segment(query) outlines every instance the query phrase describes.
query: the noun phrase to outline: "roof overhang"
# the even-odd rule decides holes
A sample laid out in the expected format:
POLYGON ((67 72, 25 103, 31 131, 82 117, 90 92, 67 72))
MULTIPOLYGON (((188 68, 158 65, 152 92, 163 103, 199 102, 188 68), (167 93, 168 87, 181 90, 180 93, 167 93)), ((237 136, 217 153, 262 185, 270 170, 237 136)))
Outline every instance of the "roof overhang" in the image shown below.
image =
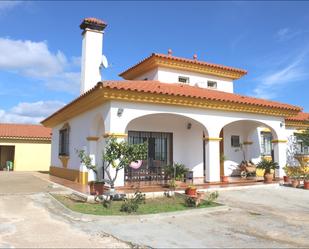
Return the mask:
POLYGON ((219 110, 224 111, 253 113, 273 116, 288 117, 295 115, 301 110, 299 109, 290 109, 264 106, 249 104, 231 102, 216 100, 212 100, 190 97, 171 95, 156 93, 151 93, 139 91, 118 89, 112 88, 100 82, 93 88, 41 122, 45 127, 53 127, 70 119, 86 111, 96 107, 99 105, 111 100, 126 101, 138 103, 148 103, 155 104, 174 105, 188 107, 219 110))
POLYGON ((247 71, 240 69, 224 66, 204 62, 194 61, 196 60, 183 59, 178 57, 170 56, 166 56, 158 54, 153 54, 147 58, 134 66, 118 75, 127 80, 132 80, 141 75, 155 68, 161 67, 166 68, 175 69, 177 70, 194 72, 208 75, 212 75, 224 78, 233 79, 233 80, 238 79, 247 74, 247 71))

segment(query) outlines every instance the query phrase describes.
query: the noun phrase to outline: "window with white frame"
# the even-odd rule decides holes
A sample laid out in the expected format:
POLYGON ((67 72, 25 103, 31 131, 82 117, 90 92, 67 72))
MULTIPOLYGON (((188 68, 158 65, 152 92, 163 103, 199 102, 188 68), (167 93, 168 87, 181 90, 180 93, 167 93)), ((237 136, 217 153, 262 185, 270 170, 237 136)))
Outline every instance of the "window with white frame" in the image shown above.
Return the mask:
POLYGON ((59 131, 59 155, 62 156, 69 156, 69 136, 70 128, 68 124, 65 124, 59 131))
POLYGON ((207 81, 207 86, 208 88, 217 89, 217 82, 215 81, 207 81))
POLYGON ((189 82, 189 77, 181 76, 178 77, 178 82, 188 84, 189 82))
POLYGON ((261 154, 264 155, 271 155, 272 147, 272 136, 271 132, 261 132, 261 154))
POLYGON ((302 140, 297 140, 297 153, 300 154, 307 154, 305 155, 309 154, 309 146, 304 145, 304 144, 302 140))

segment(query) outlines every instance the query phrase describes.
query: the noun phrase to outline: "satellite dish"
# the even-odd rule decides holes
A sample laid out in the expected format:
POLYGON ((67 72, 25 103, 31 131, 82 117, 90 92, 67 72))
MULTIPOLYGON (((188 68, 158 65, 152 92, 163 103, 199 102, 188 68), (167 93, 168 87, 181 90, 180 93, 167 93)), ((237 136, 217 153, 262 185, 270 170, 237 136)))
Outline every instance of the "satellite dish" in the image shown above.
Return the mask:
POLYGON ((101 61, 100 68, 105 67, 103 68, 108 68, 108 61, 105 55, 102 55, 101 61))

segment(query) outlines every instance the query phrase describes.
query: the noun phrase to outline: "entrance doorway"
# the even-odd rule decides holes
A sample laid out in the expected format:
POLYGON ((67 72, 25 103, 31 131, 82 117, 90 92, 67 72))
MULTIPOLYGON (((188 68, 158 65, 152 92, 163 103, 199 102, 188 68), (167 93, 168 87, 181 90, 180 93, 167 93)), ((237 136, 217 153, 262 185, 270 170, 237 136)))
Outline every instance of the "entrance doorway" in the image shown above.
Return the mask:
POLYGON ((164 180, 164 166, 174 163, 173 162, 172 141, 173 137, 173 133, 155 132, 129 131, 128 134, 128 142, 132 144, 138 144, 146 142, 148 145, 148 155, 146 160, 143 160, 142 166, 138 169, 126 168, 125 173, 125 181, 160 181, 164 180))
POLYGON ((14 162, 15 146, 0 146, 0 170, 8 170, 6 169, 10 167, 10 170, 13 170, 14 168, 14 162))

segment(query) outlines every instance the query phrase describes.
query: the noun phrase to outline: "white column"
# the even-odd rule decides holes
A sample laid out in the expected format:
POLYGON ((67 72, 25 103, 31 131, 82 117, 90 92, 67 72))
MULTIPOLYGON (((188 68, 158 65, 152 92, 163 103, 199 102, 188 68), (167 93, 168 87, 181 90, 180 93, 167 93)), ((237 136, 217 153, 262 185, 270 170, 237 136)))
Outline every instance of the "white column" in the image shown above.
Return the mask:
POLYGON ((206 142, 206 151, 205 149, 206 155, 206 182, 219 182, 220 180, 220 143, 222 139, 220 138, 216 138, 208 137, 210 138, 205 138, 206 142))
POLYGON ((283 168, 286 164, 286 159, 287 144, 287 140, 283 139, 278 139, 280 140, 276 140, 272 141, 273 145, 274 153, 274 161, 278 163, 279 164, 279 168, 280 169, 276 170, 276 177, 280 177, 281 178, 285 175, 284 172, 283 168))

